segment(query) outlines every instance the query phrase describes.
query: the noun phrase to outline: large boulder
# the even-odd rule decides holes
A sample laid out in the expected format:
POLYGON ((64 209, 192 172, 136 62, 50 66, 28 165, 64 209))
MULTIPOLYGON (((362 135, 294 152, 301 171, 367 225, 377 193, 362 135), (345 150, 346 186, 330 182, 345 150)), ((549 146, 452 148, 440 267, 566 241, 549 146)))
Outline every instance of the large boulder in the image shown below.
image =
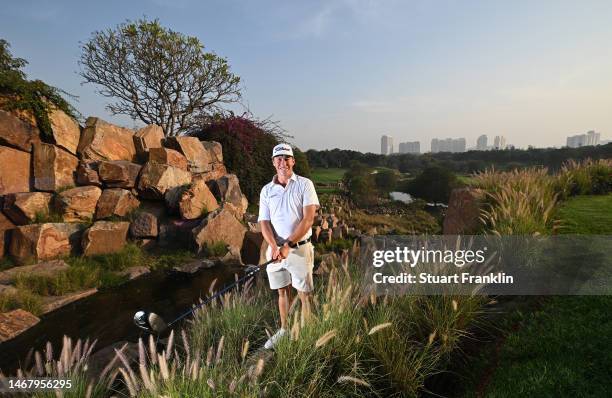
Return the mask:
POLYGON ((49 215, 51 202, 53 197, 51 193, 41 192, 26 192, 24 193, 17 193, 9 194, 4 197, 3 210, 4 214, 10 218, 13 223, 20 225, 28 224, 35 221, 37 217, 49 215))
POLYGON ((70 189, 59 193, 57 197, 57 206, 62 214, 65 222, 74 222, 89 221, 93 219, 95 213, 98 200, 102 194, 102 190, 98 187, 94 186, 83 186, 70 189))
POLYGON ((53 142, 58 146, 59 146, 73 154, 76 155, 81 133, 81 129, 77 121, 61 110, 55 109, 50 112, 49 117, 52 129, 53 142))
POLYGON ((130 225, 130 235, 134 238, 153 238, 158 236, 158 218, 154 214, 146 212, 140 212, 135 218, 130 225))
POLYGON ((4 313, 0 313, 0 343, 11 339, 22 333, 26 330, 37 324, 40 320, 38 317, 22 309, 17 309, 12 311, 4 313))
POLYGON ((236 252, 240 252, 247 229, 235 216, 231 211, 222 208, 210 213, 203 219, 199 225, 192 230, 193 241, 198 253, 204 251, 207 245, 213 245, 222 242, 226 244, 231 251, 236 252))
POLYGON ((15 227, 11 220, 0 210, 0 258, 3 257, 10 243, 10 236, 11 232, 15 227))
POLYGON ((77 184, 82 185, 95 185, 101 187, 103 182, 100 179, 98 171, 99 169, 100 161, 86 160, 81 160, 77 167, 76 174, 76 178, 77 184))
POLYGON ((164 137, 163 129, 160 126, 151 124, 139 130, 134 134, 133 138, 137 156, 142 162, 146 161, 149 151, 153 148, 161 148, 164 137))
POLYGON ((219 206, 216 199, 202 178, 195 177, 190 185, 183 189, 167 191, 165 197, 168 208, 174 211, 178 211, 182 219, 194 219, 199 218, 209 212, 216 210, 219 206))
POLYGON ((161 199, 168 190, 177 188, 191 183, 191 173, 172 166, 162 164, 147 162, 141 171, 138 186, 139 193, 143 198, 156 199, 161 199))
POLYGON ((136 151, 133 139, 134 134, 131 130, 113 125, 95 117, 89 117, 86 122, 78 147, 78 152, 82 159, 97 160, 119 160, 136 161, 136 151))
POLYGON ((223 157, 222 146, 219 142, 213 141, 202 141, 202 144, 209 154, 211 159, 211 163, 219 163, 223 164, 223 157))
POLYGON ((77 157, 62 149, 52 144, 40 143, 34 144, 33 157, 34 186, 37 190, 46 191, 56 191, 62 188, 75 186, 75 173, 79 162, 77 157))
POLYGON ((98 173, 100 180, 103 181, 106 186, 110 188, 134 188, 136 185, 137 178, 142 166, 138 164, 127 161, 123 161, 103 161, 99 163, 98 173))
POLYGON ((82 246, 83 254, 87 256, 112 253, 119 251, 125 246, 129 226, 129 222, 120 222, 98 221, 84 232, 82 240, 82 246))
POLYGON ((38 128, 29 123, 25 122, 13 114, 2 110, 0 110, 0 145, 6 145, 23 151, 30 152, 32 144, 40 141, 38 128))
POLYGON ((443 223, 443 233, 448 235, 469 234, 478 233, 482 226, 480 219, 480 209, 485 198, 485 194, 483 190, 471 188, 461 188, 452 190, 449 200, 448 208, 443 223))
POLYGON ((261 232, 257 232, 247 231, 244 236, 243 244, 241 250, 241 255, 242 261, 246 264, 261 264, 266 262, 266 252, 268 245, 261 232))
POLYGON ((32 261, 45 260, 68 255, 76 251, 82 232, 83 226, 79 224, 59 223, 43 223, 16 227, 12 232, 11 236, 10 253, 19 265, 32 261))
POLYGON ((204 173, 212 170, 213 157, 198 138, 194 137, 170 137, 164 140, 164 146, 178 151, 184 155, 188 162, 189 171, 196 173, 204 173))
POLYGON ((10 193, 25 192, 30 191, 31 181, 31 166, 30 168, 31 157, 30 153, 25 152, 4 146, 0 146, 0 196, 10 193))
POLYGON ((119 188, 113 188, 111 189, 107 189, 103 191, 97 203, 96 212, 96 219, 101 219, 108 218, 112 216, 124 217, 139 206, 140 202, 132 192, 119 188))
POLYGON ((235 174, 227 174, 222 177, 214 180, 208 181, 207 184, 217 200, 224 203, 224 205, 229 204, 228 208, 235 213, 236 217, 240 219, 242 218, 248 207, 248 202, 245 195, 241 191, 238 178, 235 174))
POLYGON ((187 160, 184 155, 177 151, 172 149, 166 148, 151 148, 149 151, 149 156, 148 158, 149 162, 170 165, 186 171, 188 170, 188 165, 187 160))

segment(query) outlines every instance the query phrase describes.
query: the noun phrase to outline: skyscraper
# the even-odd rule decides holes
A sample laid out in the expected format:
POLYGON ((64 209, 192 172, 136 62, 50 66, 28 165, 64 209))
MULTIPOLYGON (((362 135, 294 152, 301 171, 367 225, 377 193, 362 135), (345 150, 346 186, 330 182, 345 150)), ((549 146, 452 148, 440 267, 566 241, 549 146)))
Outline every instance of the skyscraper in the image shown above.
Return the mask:
POLYGON ((567 141, 566 145, 571 148, 575 148, 585 146, 600 145, 600 133, 596 133, 596 132, 592 130, 584 134, 579 134, 572 136, 567 137, 567 141))
POLYGON ((419 140, 414 142, 404 142, 399 144, 399 153, 406 153, 419 154, 420 152, 420 144, 419 140))
POLYGON ((506 140, 504 136, 495 136, 494 141, 494 149, 502 150, 506 148, 506 140))
POLYGON ((466 146, 466 142, 465 138, 451 139, 453 138, 441 139, 437 139, 433 138, 431 142, 431 153, 444 152, 465 152, 466 146))
POLYGON ((487 135, 480 135, 477 140, 477 144, 476 149, 479 150, 487 150, 487 145, 488 139, 487 135))
POLYGON ((393 146, 393 137, 385 135, 384 134, 381 138, 381 154, 386 155, 392 154, 394 149, 393 146))

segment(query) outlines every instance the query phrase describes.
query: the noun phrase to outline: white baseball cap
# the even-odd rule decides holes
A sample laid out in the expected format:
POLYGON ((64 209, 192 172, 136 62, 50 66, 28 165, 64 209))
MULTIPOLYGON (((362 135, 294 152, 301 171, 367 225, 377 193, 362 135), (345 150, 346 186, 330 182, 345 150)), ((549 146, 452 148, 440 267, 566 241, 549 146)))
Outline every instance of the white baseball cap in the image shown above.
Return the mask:
POLYGON ((276 145, 273 149, 272 153, 272 157, 279 156, 283 155, 294 156, 293 151, 290 145, 285 143, 283 143, 276 145))

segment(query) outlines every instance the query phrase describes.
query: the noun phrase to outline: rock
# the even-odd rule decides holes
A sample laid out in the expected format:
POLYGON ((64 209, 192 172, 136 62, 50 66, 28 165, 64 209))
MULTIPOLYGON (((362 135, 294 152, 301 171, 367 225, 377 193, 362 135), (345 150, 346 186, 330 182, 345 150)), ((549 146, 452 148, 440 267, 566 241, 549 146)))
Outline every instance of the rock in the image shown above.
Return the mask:
POLYGON ((51 277, 56 275, 69 269, 69 265, 62 260, 52 260, 50 261, 40 262, 35 264, 22 266, 17 266, 4 271, 0 272, 0 284, 6 285, 7 284, 13 284, 19 274, 36 275, 36 276, 51 277))
POLYGON ((1 210, 1 205, 0 208, 0 259, 5 255, 6 250, 9 246, 10 242, 11 233, 15 226, 5 214, 1 210))
POLYGON ((33 158, 34 186, 37 190, 46 191, 56 191, 62 188, 75 186, 75 173, 79 162, 77 157, 62 149, 54 145, 43 143, 34 143, 33 158))
POLYGON ((268 245, 261 232, 256 232, 246 231, 241 250, 241 255, 242 261, 246 264, 261 264, 266 262, 266 252, 268 245))
POLYGON ((484 199, 485 195, 483 190, 471 188, 461 188, 452 190, 447 211, 443 224, 443 233, 451 235, 464 234, 471 234, 478 233, 482 225, 480 221, 480 208, 484 199))
POLYGON ((119 273, 120 276, 127 276, 129 281, 138 278, 151 272, 149 268, 145 266, 134 266, 126 269, 119 273))
POLYGON ((163 198, 165 193, 170 189, 186 185, 191 183, 191 173, 172 166, 161 164, 147 162, 141 172, 138 184, 138 188, 140 195, 144 198, 155 199, 159 199, 163 198))
POLYGON ((13 286, 9 285, 0 284, 0 295, 11 296, 18 294, 18 290, 13 286))
POLYGON ((43 307, 43 314, 46 314, 57 309, 84 298, 92 295, 98 292, 98 288, 92 288, 87 290, 78 292, 74 292, 70 293, 60 296, 53 296, 45 297, 43 307))
POLYGON ((149 250, 154 249, 157 245, 157 240, 153 238, 135 238, 133 241, 136 246, 145 250, 149 250))
POLYGON ((207 217, 203 219, 199 225, 192 230, 193 239, 198 253, 200 253, 205 249, 206 245, 211 245, 222 242, 229 246, 229 248, 239 252, 242 246, 246 229, 230 211, 222 208, 210 213, 207 217))
POLYGON ((9 249, 10 254, 18 264, 24 264, 33 261, 42 260, 46 260, 71 254, 77 251, 78 246, 82 232, 83 226, 78 224, 62 223, 45 223, 43 224, 35 224, 16 227, 11 234, 11 241, 9 249))
POLYGON ((25 152, 4 146, 0 146, 0 165, 3 165, 0 169, 0 196, 10 193, 25 192, 30 191, 31 167, 30 168, 31 159, 31 155, 25 152), (5 167, 4 165, 11 165, 11 167, 5 167))
POLYGON ((197 272, 202 269, 207 269, 215 267, 216 264, 215 261, 208 259, 197 259, 187 263, 172 267, 172 271, 191 274, 195 274, 197 272))
POLYGON ((155 201, 142 200, 140 207, 139 212, 144 213, 149 213, 155 216, 158 220, 167 216, 166 206, 163 202, 155 201))
POLYGON ((199 173, 198 176, 200 176, 205 181, 209 181, 218 179, 222 177, 227 174, 227 170, 223 164, 221 163, 213 163, 212 166, 212 170, 208 172, 204 173, 199 173))
POLYGON ((102 183, 99 177, 98 171, 100 162, 98 161, 86 160, 82 160, 77 167, 76 174, 76 180, 79 185, 95 185, 101 187, 102 183))
POLYGON ((153 214, 147 212, 143 212, 138 214, 132 222, 130 226, 130 235, 134 238, 153 238, 158 236, 158 218, 153 214))
POLYGON ((49 117, 52 129, 53 142, 57 145, 61 147, 76 156, 81 133, 81 129, 77 121, 61 110, 55 109, 50 112, 49 117))
POLYGON ((149 150, 149 154, 148 161, 154 163, 165 164, 179 168, 179 169, 187 171, 188 169, 188 164, 187 160, 184 155, 177 151, 172 149, 166 148, 152 148, 149 150))
POLYGON ((72 222, 91 221, 94 217, 98 200, 102 194, 102 190, 98 187, 94 186, 83 186, 70 189, 59 193, 57 197, 57 202, 65 222, 72 222))
POLYGON ((216 210, 219 206, 215 197, 211 192, 203 179, 196 177, 188 189, 184 190, 181 194, 178 200, 178 208, 181 217, 185 219, 196 219, 212 211, 216 210))
POLYGON ((119 188, 105 189, 97 202, 96 211, 96 219, 104 219, 113 216, 124 217, 133 210, 139 207, 140 202, 133 193, 127 190, 119 188))
POLYGON ((6 313, 0 313, 0 342, 4 342, 13 338, 22 333, 26 330, 35 325, 40 321, 40 319, 27 311, 21 309, 17 309, 6 313))
POLYGON ((44 216, 49 214, 50 210, 50 205, 52 198, 52 194, 44 192, 26 192, 24 193, 17 193, 9 194, 4 197, 3 211, 6 216, 10 218, 12 222, 18 225, 24 225, 35 221, 38 216, 44 216))
POLYGON ((327 220, 328 222, 328 226, 329 228, 333 228, 337 227, 338 223, 338 220, 336 216, 332 214, 332 215, 329 216, 327 220))
POLYGON ((201 220, 189 220, 168 219, 159 222, 158 246, 165 247, 183 248, 185 249, 189 248, 193 241, 192 235, 192 230, 200 224, 201 220))
POLYGON ((320 225, 323 230, 325 230, 329 228, 329 224, 327 220, 328 219, 322 219, 320 225))
POLYGON ((82 245, 83 253, 86 256, 111 253, 119 251, 125 246, 129 226, 129 222, 119 222, 97 221, 83 233, 82 245))
POLYGON ((205 148, 201 141, 195 137, 168 137, 164 142, 165 147, 177 150, 185 156, 188 162, 188 170, 194 173, 205 173, 212 170, 212 164, 214 160, 213 156, 205 148))
POLYGON ((157 125, 151 124, 139 130, 134 134, 133 139, 138 159, 139 159, 143 162, 147 161, 147 159, 149 152, 152 148, 161 148, 164 137, 163 129, 157 125))
POLYGON ((321 226, 322 221, 323 217, 320 215, 316 215, 313 221, 313 226, 321 226))
POLYGON ((319 235, 318 239, 318 243, 321 243, 326 244, 331 243, 332 239, 332 230, 330 229, 322 229, 320 234, 319 235))
POLYGON ((311 234, 312 240, 317 243, 322 230, 321 226, 316 226, 312 227, 312 236, 311 234))
POLYGON ((105 183, 106 186, 110 188, 135 188, 137 178, 142 166, 128 161, 123 161, 103 161, 99 163, 98 173, 100 180, 105 183))
POLYGON ((32 143, 40 141, 38 128, 29 123, 25 122, 18 117, 10 113, 0 109, 0 145, 5 145, 27 152, 31 152, 32 143))
POLYGON ((341 239, 343 238, 342 229, 341 227, 337 226, 332 228, 332 238, 335 239, 341 239))
POLYGON ((218 179, 209 181, 208 180, 207 184, 216 199, 220 202, 230 203, 237 211, 237 218, 241 219, 248 208, 248 202, 245 196, 242 194, 237 176, 233 174, 228 174, 218 179))
POLYGON ((113 125, 95 117, 89 117, 86 122, 77 150, 82 160, 119 160, 136 161, 136 151, 133 139, 134 134, 131 130, 113 125))
POLYGON ((201 140, 202 144, 209 154, 212 162, 213 163, 223 164, 223 157, 222 146, 219 142, 213 141, 202 141, 201 140))

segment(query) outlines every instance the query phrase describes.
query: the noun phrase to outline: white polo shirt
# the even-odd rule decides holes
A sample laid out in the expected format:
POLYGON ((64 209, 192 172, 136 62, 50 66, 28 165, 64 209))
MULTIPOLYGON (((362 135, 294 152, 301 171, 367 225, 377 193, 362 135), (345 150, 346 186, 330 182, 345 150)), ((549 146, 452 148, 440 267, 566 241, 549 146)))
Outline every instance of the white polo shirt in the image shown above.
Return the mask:
MULTIPOLYGON (((293 232, 303 218, 303 207, 310 205, 315 205, 319 208, 319 201, 313 183, 310 179, 299 176, 293 173, 285 187, 276 182, 276 174, 272 181, 263 187, 260 194, 259 211, 258 221, 262 221, 266 220, 270 221, 275 231, 276 235, 282 239, 287 239, 293 232)), ((305 235, 299 241, 309 238, 313 232, 309 229, 305 235)))

